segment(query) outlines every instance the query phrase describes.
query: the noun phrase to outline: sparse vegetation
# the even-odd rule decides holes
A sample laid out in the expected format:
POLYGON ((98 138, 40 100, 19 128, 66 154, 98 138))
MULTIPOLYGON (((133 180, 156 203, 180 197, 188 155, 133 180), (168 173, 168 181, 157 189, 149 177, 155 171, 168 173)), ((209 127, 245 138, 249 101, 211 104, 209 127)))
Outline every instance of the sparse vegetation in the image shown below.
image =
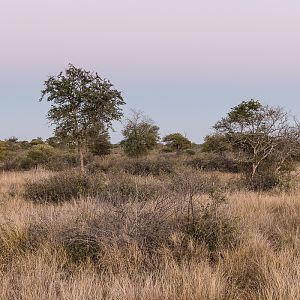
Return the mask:
POLYGON ((109 173, 102 175, 51 173, 37 170, 28 172, 6 172, 0 174, 1 192, 0 221, 0 263, 1 283, 0 294, 3 299, 100 299, 202 299, 297 299, 299 292, 300 245, 299 240, 300 215, 299 190, 278 195, 269 193, 262 194, 246 191, 229 191, 222 182, 230 180, 225 173, 212 174, 181 166, 175 168, 175 173, 145 176, 109 173), (63 201, 71 198, 75 201, 63 201), (14 193, 10 192, 14 186, 14 193))
POLYGON ((91 176, 77 171, 73 171, 72 173, 67 172, 59 173, 56 175, 45 178, 37 182, 27 182, 24 187, 24 197, 29 200, 42 203, 45 202, 51 202, 58 203, 64 201, 69 201, 80 197, 95 196, 99 194, 104 187, 104 179, 96 176, 91 176))
MULTIPOLYGON (((44 142, 40 137, 27 142, 13 137, 0 143, 0 277, 0 299, 171 299, 252 300, 299 299, 300 263, 300 192, 296 170, 299 156, 296 126, 290 127, 282 110, 263 106, 253 99, 236 107, 215 126, 216 134, 207 137, 204 144, 197 147, 180 134, 169 135, 163 140, 166 145, 158 145, 158 127, 138 113, 126 122, 123 133, 125 138, 121 145, 111 146, 107 132, 84 136, 84 143, 87 150, 81 158, 86 168, 76 168, 77 157, 75 144, 56 135, 44 142), (279 125, 272 131, 277 121, 279 125)), ((82 70, 70 69, 76 73, 82 70)))

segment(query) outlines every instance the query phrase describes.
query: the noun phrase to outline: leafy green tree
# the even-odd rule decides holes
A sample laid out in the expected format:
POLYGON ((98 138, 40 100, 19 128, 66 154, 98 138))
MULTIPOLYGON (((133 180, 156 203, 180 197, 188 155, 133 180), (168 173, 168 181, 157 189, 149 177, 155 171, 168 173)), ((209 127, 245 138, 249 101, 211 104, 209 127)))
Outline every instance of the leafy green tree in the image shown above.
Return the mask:
POLYGON ((226 136, 216 134, 212 134, 205 137, 204 142, 201 146, 201 151, 204 152, 218 152, 216 153, 225 152, 229 151, 228 152, 232 151, 232 148, 226 136))
POLYGON ((173 150, 171 151, 181 152, 184 150, 191 148, 192 144, 190 140, 183 136, 182 134, 178 133, 174 133, 168 135, 163 138, 163 141, 168 149, 173 150))
POLYGON ((98 74, 76 67, 70 64, 66 70, 55 77, 51 75, 45 82, 40 101, 44 99, 51 103, 51 107, 48 113, 48 118, 55 127, 55 135, 63 140, 76 143, 81 170, 84 170, 84 154, 87 144, 91 137, 107 131, 112 125, 112 120, 119 120, 123 115, 120 107, 125 104, 120 91, 116 90, 109 80, 100 78, 98 74))
POLYGON ((146 155, 152 150, 156 147, 159 140, 159 126, 154 125, 153 121, 145 117, 141 112, 133 111, 132 117, 127 119, 122 133, 124 137, 123 142, 122 140, 121 145, 124 151, 128 156, 135 157, 146 155))
POLYGON ((250 169, 246 168, 246 175, 252 179, 255 177, 262 165, 266 165, 269 172, 277 173, 283 170, 285 165, 292 160, 294 154, 299 152, 300 133, 298 123, 291 121, 288 114, 281 107, 271 107, 267 105, 263 105, 258 101, 253 99, 249 101, 244 101, 240 104, 232 108, 230 112, 226 116, 216 123, 214 127, 218 141, 223 141, 218 145, 222 148, 232 149, 230 150, 235 153, 236 158, 245 166, 250 166, 250 169))

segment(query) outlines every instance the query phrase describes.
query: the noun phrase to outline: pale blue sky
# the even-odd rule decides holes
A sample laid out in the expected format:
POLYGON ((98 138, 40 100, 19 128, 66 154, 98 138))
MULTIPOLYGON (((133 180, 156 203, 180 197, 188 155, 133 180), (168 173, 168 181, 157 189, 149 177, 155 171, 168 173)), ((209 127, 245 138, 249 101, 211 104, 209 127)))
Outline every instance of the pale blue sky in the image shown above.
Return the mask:
MULTIPOLYGON (((48 137, 51 133, 45 117, 48 106, 38 101, 43 82, 50 74, 55 75, 66 67, 69 62, 79 67, 97 71, 104 77, 108 78, 123 92, 126 103, 125 114, 130 108, 141 109, 160 126, 162 135, 177 131, 184 133, 195 142, 199 142, 211 130, 211 126, 233 106, 244 100, 253 98, 262 100, 266 104, 283 106, 300 118, 300 1, 254 0, 249 1, 233 0, 184 0, 154 0, 150 1, 136 0, 52 0, 0 1, 0 140, 15 135, 21 139, 30 139, 37 136, 48 137)), ((117 132, 111 135, 114 142, 120 140, 121 123, 115 125, 117 132)))

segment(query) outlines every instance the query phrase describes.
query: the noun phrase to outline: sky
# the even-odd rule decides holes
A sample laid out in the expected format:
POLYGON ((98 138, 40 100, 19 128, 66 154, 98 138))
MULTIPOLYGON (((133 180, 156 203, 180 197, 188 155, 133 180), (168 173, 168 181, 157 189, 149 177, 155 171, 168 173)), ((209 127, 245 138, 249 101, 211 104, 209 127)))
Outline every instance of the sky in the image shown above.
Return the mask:
MULTIPOLYGON (((174 132, 180 132, 199 144, 206 135, 212 132, 212 126, 234 106, 244 100, 257 99, 268 105, 281 106, 300 119, 300 0, 294 0, 153 0, 149 1, 143 0, 0 0, 0 140, 15 136, 22 140, 40 136, 47 139, 52 133, 53 128, 49 127, 46 117, 49 103, 38 101, 44 81, 51 75, 56 75, 71 63, 78 67, 97 72, 103 77, 109 79, 117 89, 122 91, 126 104, 123 114, 128 115, 131 109, 141 110, 158 125, 162 136, 174 132)), ((122 122, 113 123, 116 131, 111 134, 113 143, 121 140, 122 122)))

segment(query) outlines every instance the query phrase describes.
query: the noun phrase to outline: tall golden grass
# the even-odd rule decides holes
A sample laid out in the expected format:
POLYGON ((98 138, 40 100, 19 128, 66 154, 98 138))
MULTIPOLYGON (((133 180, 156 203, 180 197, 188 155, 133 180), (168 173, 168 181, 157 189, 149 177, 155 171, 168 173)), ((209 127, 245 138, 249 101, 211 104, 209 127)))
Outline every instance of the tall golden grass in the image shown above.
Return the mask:
MULTIPOLYGON (((172 231, 165 245, 172 243, 172 247, 160 246, 154 254, 143 251, 139 245, 131 241, 119 243, 120 236, 115 239, 108 238, 104 231, 115 230, 111 226, 105 227, 107 216, 113 211, 113 207, 96 199, 84 198, 60 204, 34 204, 22 197, 23 184, 28 180, 38 180, 50 175, 45 171, 32 171, 28 172, 8 172, 0 174, 0 299, 36 299, 66 299, 70 300, 93 299, 183 299, 236 299, 289 300, 300 299, 300 191, 284 193, 227 192, 228 201, 223 213, 239 219, 239 233, 240 243, 232 248, 221 249, 212 256, 207 254, 208 250, 192 240, 185 241, 179 231, 172 231), (68 238, 68 242, 76 237, 83 240, 98 236, 92 231, 94 219, 102 224, 97 227, 103 236, 97 243, 101 245, 101 255, 96 262, 91 258, 81 261, 70 260, 70 255, 59 239, 68 238)), ((125 224, 117 233, 127 230, 125 224)), ((151 204, 146 210, 152 209, 151 204)))

